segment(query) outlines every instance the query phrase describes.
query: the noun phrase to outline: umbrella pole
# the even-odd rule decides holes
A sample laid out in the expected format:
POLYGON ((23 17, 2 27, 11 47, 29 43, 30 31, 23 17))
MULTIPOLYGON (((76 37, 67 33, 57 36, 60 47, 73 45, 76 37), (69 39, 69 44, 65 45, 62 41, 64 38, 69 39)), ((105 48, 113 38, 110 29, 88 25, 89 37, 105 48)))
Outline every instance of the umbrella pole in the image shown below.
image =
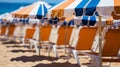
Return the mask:
POLYGON ((65 54, 67 52, 66 49, 66 48, 68 44, 67 44, 68 32, 68 23, 66 21, 66 32, 65 43, 65 54))
POLYGON ((39 29, 38 27, 39 31, 39 42, 38 40, 39 44, 39 57, 41 53, 40 51, 41 47, 41 42, 40 44, 41 38, 40 40, 41 35, 40 37, 41 29, 40 31, 41 27, 41 22, 42 18, 39 23, 39 27, 38 25, 39 29))
POLYGON ((101 35, 102 29, 102 25, 101 18, 103 17, 99 16, 98 28, 99 32, 99 67, 102 67, 102 33, 101 35))

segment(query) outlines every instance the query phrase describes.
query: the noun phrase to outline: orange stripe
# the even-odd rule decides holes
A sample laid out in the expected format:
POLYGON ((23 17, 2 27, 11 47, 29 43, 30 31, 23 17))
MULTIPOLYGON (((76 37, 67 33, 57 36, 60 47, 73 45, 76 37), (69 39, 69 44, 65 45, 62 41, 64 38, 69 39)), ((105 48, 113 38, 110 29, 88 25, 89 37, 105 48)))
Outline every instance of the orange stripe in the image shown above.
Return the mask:
POLYGON ((26 9, 32 6, 26 6, 28 7, 24 7, 13 14, 18 14, 24 11, 24 10, 28 10, 26 9))
POLYGON ((28 13, 35 7, 35 5, 31 5, 33 6, 27 8, 27 10, 23 10, 20 14, 21 15, 25 18, 28 17, 28 13))
POLYGON ((70 4, 76 0, 69 0, 65 2, 57 7, 56 9, 61 9, 65 8, 70 4))
POLYGON ((28 9, 28 10, 23 13, 23 14, 25 18, 29 16, 29 14, 35 7, 36 6, 38 5, 36 4, 34 5, 29 8, 28 9))
POLYGON ((76 16, 74 15, 70 16, 72 17, 66 18, 64 19, 68 22, 74 18, 76 16))
POLYGON ((52 11, 52 17, 58 16, 56 17, 62 17, 64 13, 64 8, 65 8, 70 4, 76 0, 67 0, 67 1, 63 3, 57 7, 53 10, 52 11))
POLYGON ((120 0, 114 0, 114 7, 116 14, 120 14, 120 0))
POLYGON ((22 9, 14 13, 16 15, 14 16, 21 17, 24 12, 29 10, 29 9, 33 8, 34 5, 30 5, 30 6, 25 7, 22 9))

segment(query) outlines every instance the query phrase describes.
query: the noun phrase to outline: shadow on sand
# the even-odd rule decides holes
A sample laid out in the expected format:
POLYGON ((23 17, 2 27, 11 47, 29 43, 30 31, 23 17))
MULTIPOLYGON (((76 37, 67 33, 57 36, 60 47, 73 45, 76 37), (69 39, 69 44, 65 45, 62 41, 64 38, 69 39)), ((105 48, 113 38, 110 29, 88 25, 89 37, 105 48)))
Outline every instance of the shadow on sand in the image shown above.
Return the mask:
POLYGON ((35 66, 32 67, 81 67, 77 64, 72 64, 68 62, 62 63, 52 62, 54 63, 48 64, 42 64, 42 63, 35 66))
POLYGON ((2 45, 3 44, 21 44, 21 42, 9 41, 5 41, 7 40, 3 41, 2 45))
POLYGON ((15 58, 10 59, 10 61, 18 61, 29 62, 33 62, 45 60, 51 61, 58 60, 58 58, 46 56, 42 56, 35 55, 31 56, 23 56, 15 58))
POLYGON ((34 52, 35 54, 35 50, 22 50, 18 49, 20 50, 11 50, 11 52, 16 53, 21 52, 25 53, 26 52, 34 52))
POLYGON ((5 47, 12 48, 24 48, 22 47, 26 48, 30 48, 29 47, 28 45, 21 46, 23 45, 8 45, 5 47))

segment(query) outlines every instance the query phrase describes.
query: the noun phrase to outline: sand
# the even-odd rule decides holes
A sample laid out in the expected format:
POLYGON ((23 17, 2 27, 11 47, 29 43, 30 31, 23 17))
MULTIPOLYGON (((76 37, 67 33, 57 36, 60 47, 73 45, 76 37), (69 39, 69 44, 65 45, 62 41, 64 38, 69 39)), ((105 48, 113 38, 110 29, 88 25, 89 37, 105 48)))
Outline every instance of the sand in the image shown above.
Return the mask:
MULTIPOLYGON (((52 51, 49 57, 48 54, 47 50, 43 49, 41 50, 41 54, 40 56, 36 54, 34 49, 30 50, 28 45, 24 46, 23 46, 20 44, 13 44, 7 43, 6 45, 6 42, 0 41, 0 67, 80 67, 79 65, 76 64, 76 62, 73 57, 70 58, 68 62, 67 61, 66 56, 67 56, 65 52, 60 51, 59 54, 60 58, 55 58, 55 56, 53 52, 52 51)), ((80 60, 82 64, 82 66, 81 67, 88 67, 90 66, 88 65, 83 63, 89 63, 89 59, 88 57, 80 56, 80 60)), ((116 63, 111 63, 111 67, 120 67, 120 62, 116 63)))

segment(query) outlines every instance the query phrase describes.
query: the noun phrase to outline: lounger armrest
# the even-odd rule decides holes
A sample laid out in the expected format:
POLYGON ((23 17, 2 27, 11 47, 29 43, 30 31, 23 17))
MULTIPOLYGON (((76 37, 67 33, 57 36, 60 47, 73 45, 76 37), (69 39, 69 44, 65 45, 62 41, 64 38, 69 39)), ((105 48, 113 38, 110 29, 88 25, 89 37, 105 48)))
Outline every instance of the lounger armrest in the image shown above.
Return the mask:
POLYGON ((75 47, 73 47, 69 45, 69 46, 66 47, 66 49, 75 49, 75 47))
POLYGON ((52 42, 48 42, 50 43, 49 44, 54 45, 56 44, 52 42))

